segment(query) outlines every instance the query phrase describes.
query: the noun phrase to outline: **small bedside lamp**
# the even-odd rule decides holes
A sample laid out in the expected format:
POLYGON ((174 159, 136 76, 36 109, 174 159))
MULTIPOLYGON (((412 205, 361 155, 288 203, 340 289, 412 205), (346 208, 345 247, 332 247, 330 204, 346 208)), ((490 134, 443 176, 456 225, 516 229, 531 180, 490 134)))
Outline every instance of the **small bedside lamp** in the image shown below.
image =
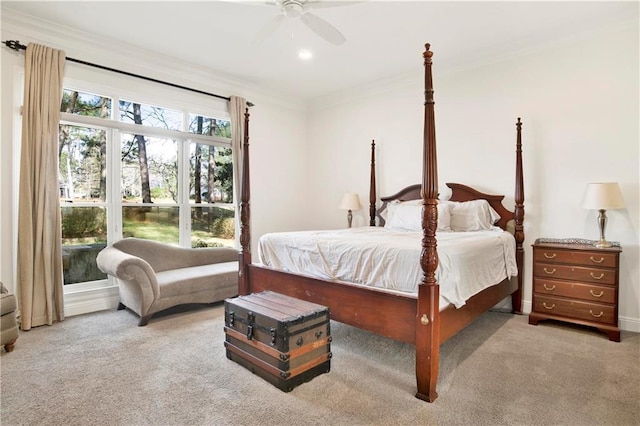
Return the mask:
POLYGON ((598 220, 600 231, 600 240, 594 244, 596 247, 601 248, 611 247, 613 245, 605 239, 605 229, 607 217, 605 211, 609 209, 619 209, 624 208, 624 202, 617 182, 607 182, 603 183, 589 183, 583 201, 583 208, 599 210, 599 215, 598 220))
POLYGON ((346 193, 343 197, 338 209, 348 210, 348 216, 347 214, 348 222, 348 227, 351 228, 352 224, 352 211, 356 211, 361 209, 362 207, 360 203, 359 197, 357 193, 346 193))

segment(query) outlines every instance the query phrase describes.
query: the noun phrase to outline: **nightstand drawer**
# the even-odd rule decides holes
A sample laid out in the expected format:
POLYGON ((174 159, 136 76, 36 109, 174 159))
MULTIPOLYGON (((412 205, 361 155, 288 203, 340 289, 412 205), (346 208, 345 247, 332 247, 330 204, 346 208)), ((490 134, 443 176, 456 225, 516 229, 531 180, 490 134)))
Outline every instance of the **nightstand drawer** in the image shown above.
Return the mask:
POLYGON ((581 283, 565 281, 560 281, 538 278, 534 278, 534 292, 542 295, 559 296, 572 298, 601 303, 613 304, 617 303, 615 287, 611 286, 605 286, 581 283))
POLYGON ((615 311, 614 306, 605 305, 546 296, 536 295, 534 298, 534 310, 538 312, 549 314, 569 317, 588 321, 615 325, 615 311))
POLYGON ((586 267, 544 263, 534 262, 534 276, 546 278, 565 279, 590 282, 598 284, 616 284, 616 271, 611 269, 602 269, 586 267))
POLYGON ((578 251, 558 250, 551 248, 544 248, 540 247, 534 250, 534 262, 555 263, 567 263, 575 265, 603 267, 615 268, 617 265, 617 254, 613 253, 593 251, 578 251))

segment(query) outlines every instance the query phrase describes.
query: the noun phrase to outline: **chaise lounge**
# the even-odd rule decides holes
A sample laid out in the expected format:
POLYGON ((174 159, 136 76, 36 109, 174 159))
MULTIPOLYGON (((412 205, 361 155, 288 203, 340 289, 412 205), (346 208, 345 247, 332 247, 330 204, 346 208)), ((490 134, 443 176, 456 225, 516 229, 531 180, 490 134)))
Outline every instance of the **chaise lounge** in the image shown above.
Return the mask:
POLYGON ((98 255, 96 261, 100 270, 116 278, 119 286, 120 302, 117 309, 129 308, 140 316, 138 326, 145 326, 155 313, 177 305, 191 303, 212 303, 238 295, 238 250, 226 247, 204 248, 182 248, 154 241, 135 238, 125 238, 103 249, 98 255))

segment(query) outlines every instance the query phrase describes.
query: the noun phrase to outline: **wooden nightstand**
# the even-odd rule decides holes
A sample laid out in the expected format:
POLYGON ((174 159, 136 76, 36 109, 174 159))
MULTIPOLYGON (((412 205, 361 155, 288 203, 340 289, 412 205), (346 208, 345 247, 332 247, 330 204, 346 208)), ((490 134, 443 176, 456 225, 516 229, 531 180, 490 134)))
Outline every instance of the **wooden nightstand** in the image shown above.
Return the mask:
POLYGON ((618 295, 620 247, 615 247, 600 249, 592 245, 557 242, 542 242, 538 240, 533 246, 533 305, 528 324, 536 325, 541 320, 551 319, 594 327, 607 334, 610 340, 620 342, 620 330, 618 326, 618 295))

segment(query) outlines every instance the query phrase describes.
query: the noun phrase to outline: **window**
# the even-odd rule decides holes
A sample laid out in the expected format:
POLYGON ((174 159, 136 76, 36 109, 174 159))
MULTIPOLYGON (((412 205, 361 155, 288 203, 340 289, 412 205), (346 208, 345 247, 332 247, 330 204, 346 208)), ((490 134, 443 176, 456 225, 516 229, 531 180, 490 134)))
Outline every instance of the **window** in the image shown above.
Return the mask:
POLYGON ((235 246, 235 210, 233 202, 233 170, 229 120, 204 114, 146 103, 134 97, 120 99, 115 95, 107 96, 69 88, 64 90, 59 145, 59 182, 62 220, 64 285, 104 280, 107 276, 97 269, 95 260, 98 253, 108 242, 131 236, 191 247, 235 246))

